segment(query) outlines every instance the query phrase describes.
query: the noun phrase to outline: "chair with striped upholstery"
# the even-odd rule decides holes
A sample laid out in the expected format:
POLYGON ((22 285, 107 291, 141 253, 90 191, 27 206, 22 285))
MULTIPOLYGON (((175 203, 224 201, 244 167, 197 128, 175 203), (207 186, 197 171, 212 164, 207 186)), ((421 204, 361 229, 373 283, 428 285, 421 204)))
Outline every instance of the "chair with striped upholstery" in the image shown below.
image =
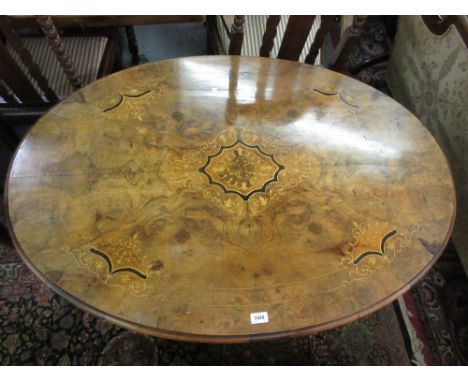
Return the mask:
POLYGON ((352 24, 347 27, 340 39, 337 16, 277 16, 249 15, 247 16, 208 16, 207 19, 210 47, 215 54, 228 54, 252 56, 274 57, 325 66, 342 72, 347 55, 359 37, 367 16, 354 16, 352 24))
MULTIPOLYGON (((118 40, 118 34, 111 34, 107 36, 66 37, 61 39, 50 16, 37 16, 39 26, 47 37, 20 37, 11 26, 9 18, 5 16, 0 16, 0 31, 3 39, 0 39, 0 139, 12 152, 20 141, 10 123, 32 123, 58 101, 64 98, 74 90, 95 80, 111 72, 116 54, 115 44, 118 40)), ((7 229, 0 219, 0 243, 12 245, 7 229)))
POLYGON ((8 16, 0 16, 0 31, 4 39, 0 43, 0 121, 3 125, 13 123, 32 123, 52 106, 78 88, 96 80, 112 71, 117 51, 116 47, 119 37, 117 31, 110 31, 107 35, 60 37, 50 16, 36 16, 38 25, 46 36, 19 36, 11 26, 8 16))

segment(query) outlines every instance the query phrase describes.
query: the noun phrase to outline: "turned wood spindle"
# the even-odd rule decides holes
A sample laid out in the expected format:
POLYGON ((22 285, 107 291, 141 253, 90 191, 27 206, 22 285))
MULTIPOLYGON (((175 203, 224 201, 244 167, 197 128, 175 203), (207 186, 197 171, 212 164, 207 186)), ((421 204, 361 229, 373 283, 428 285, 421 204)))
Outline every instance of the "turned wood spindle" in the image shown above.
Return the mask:
POLYGON ((0 29, 12 47, 18 55, 26 67, 30 74, 36 81, 40 88, 44 91, 45 95, 49 101, 58 101, 58 98, 54 91, 50 86, 50 85, 31 55, 24 45, 23 40, 19 37, 11 26, 10 19, 6 16, 0 16, 0 29))
POLYGON ((260 50, 260 57, 269 57, 274 44, 274 40, 277 34, 277 27, 281 19, 281 16, 269 16, 267 20, 265 32, 263 36, 262 44, 260 50))
POLYGON ((70 58, 67 54, 64 47, 63 42, 59 35, 57 30, 54 25, 51 16, 36 16, 36 20, 40 26, 47 38, 62 67, 73 87, 76 89, 80 88, 82 85, 80 76, 73 64, 70 58))
POLYGON ((320 26, 316 34, 307 56, 305 59, 305 63, 311 64, 313 65, 319 53, 320 49, 323 45, 327 33, 329 33, 334 20, 334 16, 322 16, 320 26))
POLYGON ((241 53, 242 46, 244 34, 244 30, 245 16, 241 16, 235 15, 233 24, 231 28, 231 36, 228 54, 231 55, 240 55, 241 53))
POLYGON ((280 46, 277 58, 298 61, 313 24, 316 16, 314 15, 309 15, 305 16, 301 15, 302 16, 290 16, 284 34, 282 42, 280 46))

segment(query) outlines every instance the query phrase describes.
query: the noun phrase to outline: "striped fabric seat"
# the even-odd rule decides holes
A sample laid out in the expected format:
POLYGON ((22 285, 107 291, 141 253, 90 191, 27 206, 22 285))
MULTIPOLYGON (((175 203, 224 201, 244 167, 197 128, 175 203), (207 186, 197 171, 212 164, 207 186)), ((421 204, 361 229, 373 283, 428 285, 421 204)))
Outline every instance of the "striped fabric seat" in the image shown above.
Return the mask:
MULTIPOLYGON (((245 15, 244 33, 244 37, 242 46, 241 55, 250 56, 259 56, 260 49, 263 37, 266 27, 266 23, 269 16, 263 15, 245 15)), ((289 17, 282 15, 277 28, 277 35, 276 35, 270 57, 277 57, 279 50, 286 28, 289 17)), ((316 16, 310 32, 298 61, 304 62, 318 30, 320 26, 321 16, 316 16)), ((225 51, 228 52, 229 42, 229 36, 219 15, 216 19, 221 38, 221 42, 225 51)), ((224 17, 228 25, 232 25, 233 16, 221 16, 224 17)), ((320 51, 315 62, 316 66, 320 64, 320 51)))
MULTIPOLYGON (((108 39, 107 37, 99 36, 85 37, 63 37, 62 40, 66 51, 81 77, 83 85, 96 81, 108 39)), ((32 58, 48 81, 51 87, 60 99, 64 98, 72 92, 73 88, 66 76, 58 60, 45 37, 24 37, 22 39, 25 47, 31 54, 32 58)), ((8 51, 26 75, 41 96, 45 97, 43 92, 31 76, 18 55, 10 45, 8 45, 8 51)))

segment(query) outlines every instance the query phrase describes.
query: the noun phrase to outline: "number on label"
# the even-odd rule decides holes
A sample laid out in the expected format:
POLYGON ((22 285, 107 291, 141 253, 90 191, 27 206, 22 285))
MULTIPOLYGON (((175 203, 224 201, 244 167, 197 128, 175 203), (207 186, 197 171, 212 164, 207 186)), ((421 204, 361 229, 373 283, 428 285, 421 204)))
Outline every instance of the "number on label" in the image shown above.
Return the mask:
POLYGON ((269 321, 267 312, 256 312, 250 314, 251 322, 251 324, 255 324, 268 323, 269 321))

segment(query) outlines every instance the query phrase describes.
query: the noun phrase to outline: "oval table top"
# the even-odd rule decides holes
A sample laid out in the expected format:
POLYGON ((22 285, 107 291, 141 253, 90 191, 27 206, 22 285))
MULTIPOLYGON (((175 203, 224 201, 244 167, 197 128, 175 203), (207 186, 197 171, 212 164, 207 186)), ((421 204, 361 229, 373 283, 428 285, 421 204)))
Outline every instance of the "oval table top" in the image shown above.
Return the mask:
POLYGON ((451 233, 455 214, 454 185, 446 158, 426 128, 408 111, 386 95, 349 77, 319 67, 275 59, 220 56, 206 56, 155 62, 113 74, 73 93, 37 122, 16 152, 7 181, 6 201, 13 239, 23 258, 44 282, 75 305, 129 329, 166 338, 205 342, 240 342, 304 334, 335 327, 376 310, 398 297, 428 270, 442 252, 451 233))

